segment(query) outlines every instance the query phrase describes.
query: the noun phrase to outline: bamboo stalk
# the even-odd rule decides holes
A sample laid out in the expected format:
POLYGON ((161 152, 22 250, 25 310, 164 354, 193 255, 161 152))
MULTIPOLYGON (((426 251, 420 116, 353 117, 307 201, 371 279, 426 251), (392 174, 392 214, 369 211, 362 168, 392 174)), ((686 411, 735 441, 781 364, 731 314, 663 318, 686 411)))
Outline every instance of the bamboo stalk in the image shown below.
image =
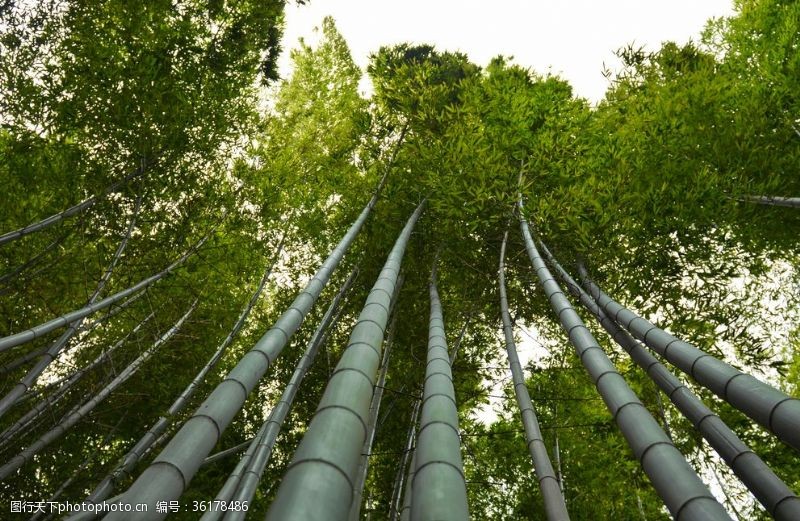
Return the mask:
POLYGON ((682 521, 691 520, 731 520, 726 511, 717 501, 639 400, 613 365, 572 307, 542 259, 532 239, 523 212, 521 196, 518 205, 520 226, 529 258, 555 313, 581 361, 591 376, 598 390, 640 464, 673 517, 682 521))
POLYGON ((581 275, 586 289, 607 315, 611 317, 635 337, 683 372, 766 428, 795 449, 800 450, 800 401, 720 360, 690 344, 679 339, 622 306, 606 294, 593 282, 589 279, 585 269, 581 267, 581 275))
POLYGON ((416 463, 411 484, 411 520, 416 521, 430 520, 453 521, 463 521, 469 519, 466 485, 460 449, 460 436, 458 428, 458 415, 441 305, 436 284, 436 264, 434 264, 429 284, 430 312, 427 360, 419 430, 414 458, 416 463))
POLYGON ((353 498, 353 480, 367 431, 366 423, 386 325, 391 297, 397 282, 403 256, 412 231, 424 207, 424 201, 414 211, 399 236, 371 292, 352 332, 347 346, 329 381, 318 408, 282 480, 266 518, 273 521, 291 519, 324 520, 346 520, 353 498), (330 432, 338 433, 334 440, 330 436, 330 432), (313 495, 315 501, 307 501, 313 495))
POLYGON ((766 196, 760 195, 744 195, 737 200, 744 202, 749 202, 763 205, 787 207, 800 208, 800 198, 796 197, 766 196))
MULTIPOLYGON (((409 469, 408 465, 409 459, 413 454, 417 420, 420 406, 420 400, 415 400, 412 410, 406 444, 397 471, 393 487, 392 497, 390 505, 390 511, 389 515, 390 521, 397 521, 400 516, 400 512, 404 505, 400 505, 403 494, 405 478, 409 469)), ((407 506, 410 514, 410 500, 407 506)), ((409 499, 411 494, 408 494, 409 499)))
POLYGON ((498 273, 498 282, 500 301, 500 306, 506 349, 517 402, 520 411, 528 448, 541 491, 547 518, 551 521, 565 521, 570 519, 559 482, 549 457, 540 428, 537 416, 526 385, 523 371, 518 357, 509 310, 504 271, 504 261, 508 236, 507 230, 502 240, 498 273))
MULTIPOLYGON (((264 470, 268 462, 280 431, 291 408, 302 380, 310 369, 321 346, 325 344, 331 332, 341 315, 342 309, 340 305, 354 282, 359 271, 355 267, 339 289, 318 325, 279 400, 272 410, 254 438, 247 452, 218 493, 214 500, 229 502, 238 500, 244 504, 251 501, 264 470)), ((246 515, 246 511, 224 511, 212 510, 204 514, 202 521, 216 520, 224 517, 226 521, 241 519, 246 515)))
POLYGON ((240 361, 221 383, 213 390, 193 416, 189 418, 153 462, 140 476, 123 496, 125 502, 146 504, 150 513, 110 513, 105 520, 162 519, 166 514, 155 514, 157 501, 176 500, 191 480, 202 462, 217 443, 223 432, 243 405, 247 397, 271 364, 276 360, 291 337, 300 326, 336 267, 355 239, 377 201, 380 192, 376 190, 371 199, 340 242, 334 249, 305 288, 272 327, 240 361))
POLYGON ((542 245, 551 263, 564 281, 578 296, 584 307, 597 317, 601 325, 609 334, 647 374, 709 443, 772 516, 779 521, 788 521, 800 519, 800 500, 738 436, 683 383, 600 308, 596 301, 577 284, 542 245))
POLYGON ((395 288, 389 308, 389 313, 392 318, 388 328, 383 355, 380 366, 379 375, 373 390, 373 396, 370 405, 367 427, 367 436, 363 446, 354 484, 354 498, 351 504, 350 521, 358 521, 362 504, 363 491, 369 468, 370 457, 376 431, 381 402, 385 385, 390 356, 393 345, 397 317, 393 313, 396 301, 403 282, 401 275, 395 288))

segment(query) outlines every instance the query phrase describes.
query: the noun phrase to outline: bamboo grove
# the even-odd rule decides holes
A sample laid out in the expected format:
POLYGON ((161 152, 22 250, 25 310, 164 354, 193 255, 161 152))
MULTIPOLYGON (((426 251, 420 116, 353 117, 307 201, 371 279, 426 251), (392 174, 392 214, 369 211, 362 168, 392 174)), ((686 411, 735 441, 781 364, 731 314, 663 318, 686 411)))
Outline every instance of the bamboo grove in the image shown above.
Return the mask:
POLYGON ((620 48, 621 69, 609 74, 609 91, 596 107, 575 96, 565 80, 527 70, 500 56, 481 68, 461 54, 408 43, 377 49, 367 71, 375 92, 368 97, 358 91, 362 75, 331 19, 323 21, 319 43, 292 52, 293 76, 276 77, 284 2, 77 2, 0 2, 0 374, 0 494, 3 519, 260 519, 275 520, 441 519, 800 519, 800 313, 797 229, 800 224, 800 4, 781 0, 740 0, 735 17, 710 21, 696 44, 665 43, 657 52, 620 48))

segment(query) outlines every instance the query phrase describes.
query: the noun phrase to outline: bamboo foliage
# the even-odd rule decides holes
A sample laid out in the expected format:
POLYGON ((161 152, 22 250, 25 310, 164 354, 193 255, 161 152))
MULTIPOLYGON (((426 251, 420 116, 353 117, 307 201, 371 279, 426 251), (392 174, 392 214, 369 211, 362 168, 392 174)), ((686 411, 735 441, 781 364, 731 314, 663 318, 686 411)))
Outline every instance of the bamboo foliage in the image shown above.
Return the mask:
POLYGON ((731 520, 724 508, 716 500, 617 371, 607 356, 576 313, 548 269, 535 246, 523 213, 521 197, 518 206, 520 225, 527 253, 550 304, 582 363, 589 373, 606 405, 648 477, 674 518, 682 520, 731 520))
MULTIPOLYGON (((223 432, 243 405, 247 397, 302 323, 335 269, 355 239, 377 201, 382 186, 388 173, 388 169, 373 196, 344 236, 293 303, 240 361, 221 383, 214 389, 195 413, 182 427, 163 450, 123 496, 126 502, 146 504, 151 512, 155 512, 156 501, 178 499, 203 461, 219 440, 223 432)), ((112 513, 105 519, 153 519, 152 515, 148 516, 138 513, 128 517, 120 513, 112 513)), ((163 518, 165 514, 157 516, 163 518)))
POLYGON ((534 468, 542 493, 546 513, 549 520, 568 520, 569 518, 561 488, 548 454, 539 425, 538 419, 526 385, 523 371, 518 357, 508 303, 504 270, 504 263, 508 234, 506 230, 501 247, 498 274, 498 282, 501 316, 507 354, 517 402, 521 415, 527 444, 533 463, 534 468))
POLYGON ((584 307, 593 314, 608 333, 648 375, 703 436, 774 518, 780 521, 800 520, 800 500, 750 448, 746 446, 732 430, 660 362, 625 331, 618 326, 570 276, 553 257, 544 244, 540 243, 546 257, 564 282, 580 300, 584 307))
POLYGON ((74 227, 69 229, 47 245, 40 251, 18 266, 0 276, 0 284, 6 286, 30 268, 35 265, 51 251, 59 246, 71 235, 74 230, 74 227))
POLYGON ((206 241, 210 238, 216 227, 215 225, 210 232, 204 236, 175 261, 158 273, 144 279, 136 284, 91 304, 65 314, 21 332, 0 338, 0 352, 6 351, 14 347, 31 341, 57 329, 67 326, 76 321, 108 307, 144 289, 169 275, 201 248, 206 241))
POLYGON ((268 512, 266 519, 283 521, 346 520, 353 500, 353 482, 367 432, 368 415, 392 296, 398 281, 402 258, 414 227, 424 208, 424 200, 411 215, 396 241, 351 333, 347 346, 331 376, 316 412, 282 480, 275 499, 268 512), (312 494, 315 501, 307 501, 312 494))
POLYGON ((174 419, 188 404, 195 391, 203 382, 210 371, 215 367, 244 325, 250 313, 258 301, 280 255, 283 250, 284 237, 282 237, 271 260, 250 299, 241 312, 233 327, 211 357, 168 409, 167 414, 159 419, 122 459, 114 470, 102 480, 87 498, 87 502, 96 503, 109 497, 114 490, 116 483, 125 478, 142 458, 144 454, 154 446, 159 438, 164 434, 174 419))
POLYGON ((197 305, 197 300, 195 300, 184 315, 149 348, 142 353, 122 370, 113 380, 94 396, 71 412, 55 427, 46 433, 0 468, 0 480, 5 478, 27 462, 42 449, 48 445, 81 420, 116 389, 134 375, 143 364, 164 344, 178 332, 183 324, 189 317, 197 305))
POLYGON ((128 174, 120 180, 113 183, 103 190, 101 194, 93 195, 86 199, 60 212, 36 222, 15 230, 0 235, 0 246, 30 234, 38 232, 73 216, 80 214, 93 206, 105 196, 115 191, 132 179, 144 173, 156 163, 151 161, 128 174))
POLYGON ((588 278, 588 273, 582 268, 581 273, 585 287, 605 313, 654 351, 698 382, 772 432, 795 449, 800 450, 800 400, 789 396, 777 389, 741 371, 686 342, 679 339, 629 310, 612 299, 588 278))
POLYGON ((469 520, 466 486, 460 450, 460 435, 458 427, 458 413, 452 378, 452 371, 447 347, 442 308, 436 284, 436 266, 434 265, 429 283, 430 305, 430 314, 427 359, 419 428, 414 458, 414 474, 410 482, 411 492, 411 519, 415 521, 430 520, 469 520))

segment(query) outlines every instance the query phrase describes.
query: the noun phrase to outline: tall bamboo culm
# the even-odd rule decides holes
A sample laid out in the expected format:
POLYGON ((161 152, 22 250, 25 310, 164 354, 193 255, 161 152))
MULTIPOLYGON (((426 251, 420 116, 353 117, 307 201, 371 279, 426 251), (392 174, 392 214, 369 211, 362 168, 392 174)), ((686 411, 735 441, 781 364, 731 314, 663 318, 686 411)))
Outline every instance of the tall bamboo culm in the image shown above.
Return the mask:
POLYGON ((388 174, 388 169, 374 194, 357 219, 292 304, 278 319, 270 330, 266 332, 251 350, 247 352, 221 383, 217 385, 192 417, 188 419, 167 445, 122 497, 124 502, 145 504, 151 513, 112 513, 104 518, 108 521, 163 519, 167 513, 155 514, 157 502, 175 500, 179 498, 206 457, 211 451, 258 382, 281 353, 291 337, 295 333, 314 304, 334 271, 356 237, 377 202, 381 188, 388 174))
POLYGON ((363 445, 366 438, 368 415, 386 327, 391 299, 397 282, 402 260, 413 229, 424 208, 424 201, 416 209, 406 223, 372 289, 352 331, 346 348, 330 379, 314 416, 283 477, 275 499, 265 518, 271 521, 344 521, 348 517, 353 499, 353 483, 363 445))
POLYGON ((460 434, 458 427, 458 414, 441 304, 436 283, 436 265, 434 264, 429 282, 430 312, 427 359, 419 429, 414 459, 415 469, 411 484, 411 520, 464 521, 469 519, 466 485, 461 454, 460 434))
POLYGON ((394 482, 389 515, 390 521, 397 521, 405 513, 404 521, 407 521, 410 517, 410 488, 404 485, 409 482, 407 478, 408 474, 413 468, 413 455, 415 448, 415 439, 417 422, 420 406, 420 400, 416 399, 412 408, 405 448, 401 457, 394 482), (408 502, 406 505, 404 499, 408 497, 408 502), (412 459, 410 466, 409 459, 412 459))
MULTIPOLYGON (((358 273, 358 268, 354 268, 341 286, 331 302, 309 342, 280 398, 261 427, 237 465, 215 497, 215 501, 238 501, 244 504, 250 504, 262 474, 267 465, 284 422, 292 406, 300 385, 313 363, 320 348, 324 345, 341 314, 341 303, 350 289, 358 273)), ((222 519, 229 521, 244 519, 246 512, 242 510, 228 511, 212 510, 203 515, 200 521, 211 521, 222 519)))
POLYGON ((800 198, 796 197, 767 196, 751 195, 746 195, 739 198, 740 201, 749 202, 771 206, 780 206, 785 207, 800 208, 800 198))
MULTIPOLYGON (((411 517, 412 484, 416 465, 415 459, 416 447, 415 445, 419 413, 421 408, 421 397, 415 399, 409 424, 409 429, 404 451, 397 472, 393 488, 392 503, 390 507, 390 521, 409 521, 411 517)), ((474 309, 466 317, 460 332, 449 355, 449 361, 452 369, 470 322, 474 314, 474 309)))
POLYGON ((714 497, 639 400, 613 365, 572 307, 542 259, 534 243, 524 216, 521 196, 518 205, 520 226, 529 258, 552 307, 583 365, 587 370, 613 417, 655 489, 674 518, 679 521, 702 521, 731 520, 726 511, 714 497))
POLYGON ((548 260, 565 283, 580 300, 584 307, 594 315, 609 334, 647 374, 703 436, 772 516, 779 521, 800 520, 800 499, 771 470, 756 454, 745 445, 731 429, 659 361, 626 332, 620 328, 572 278, 554 258, 545 245, 540 243, 548 260))
POLYGON ((540 428, 537 416, 526 385, 523 371, 518 357, 509 309, 504 272, 504 264, 508 235, 506 230, 501 247, 498 275, 498 282, 500 301, 500 308, 506 349, 517 402, 521 414, 527 445, 542 494, 545 510, 548 520, 553 521, 563 521, 570 520, 559 482, 554 470, 547 451, 540 428))
POLYGON ((635 337, 675 366, 698 382, 766 428, 795 449, 800 450, 800 401, 712 356, 693 345, 679 339, 625 308, 602 291, 588 276, 585 269, 581 267, 581 277, 588 292, 606 313, 635 337))
POLYGON ((397 322, 397 317, 394 313, 395 304, 403 283, 403 276, 400 274, 389 308, 389 314, 391 318, 386 337, 384 350, 379 371, 379 376, 374 386, 372 399, 370 406, 367 426, 368 432, 363 446, 358 468, 354 482, 354 498, 351 504, 350 521, 357 521, 360 515, 363 497, 363 489, 365 485, 368 473, 372 447, 378 426, 378 418, 386 380, 391 352, 393 347, 394 338, 397 322))

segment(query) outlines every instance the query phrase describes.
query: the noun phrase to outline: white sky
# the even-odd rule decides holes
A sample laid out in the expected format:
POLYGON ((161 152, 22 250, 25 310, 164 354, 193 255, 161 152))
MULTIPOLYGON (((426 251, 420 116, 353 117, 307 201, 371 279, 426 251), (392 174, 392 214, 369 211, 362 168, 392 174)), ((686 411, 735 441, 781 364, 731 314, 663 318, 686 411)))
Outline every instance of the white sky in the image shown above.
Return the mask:
MULTIPOLYGON (((614 71, 620 64, 612 52, 632 42, 655 51, 663 41, 670 40, 683 43, 691 39, 697 40, 707 18, 733 15, 732 0, 538 0, 496 0, 491 2, 475 0, 407 0, 403 1, 369 0, 311 0, 308 5, 300 6, 291 3, 286 6, 285 50, 295 47, 298 38, 303 37, 310 43, 315 40, 313 30, 327 14, 333 16, 339 30, 346 39, 357 64, 365 69, 369 55, 381 46, 405 42, 434 44, 438 50, 458 50, 466 53, 474 63, 484 66, 496 55, 513 56, 516 63, 543 73, 550 72, 560 75, 572 84, 576 94, 595 102, 602 98, 608 84, 602 73, 605 64, 614 71)), ((280 64, 282 77, 289 76, 288 52, 284 52, 280 64)))

